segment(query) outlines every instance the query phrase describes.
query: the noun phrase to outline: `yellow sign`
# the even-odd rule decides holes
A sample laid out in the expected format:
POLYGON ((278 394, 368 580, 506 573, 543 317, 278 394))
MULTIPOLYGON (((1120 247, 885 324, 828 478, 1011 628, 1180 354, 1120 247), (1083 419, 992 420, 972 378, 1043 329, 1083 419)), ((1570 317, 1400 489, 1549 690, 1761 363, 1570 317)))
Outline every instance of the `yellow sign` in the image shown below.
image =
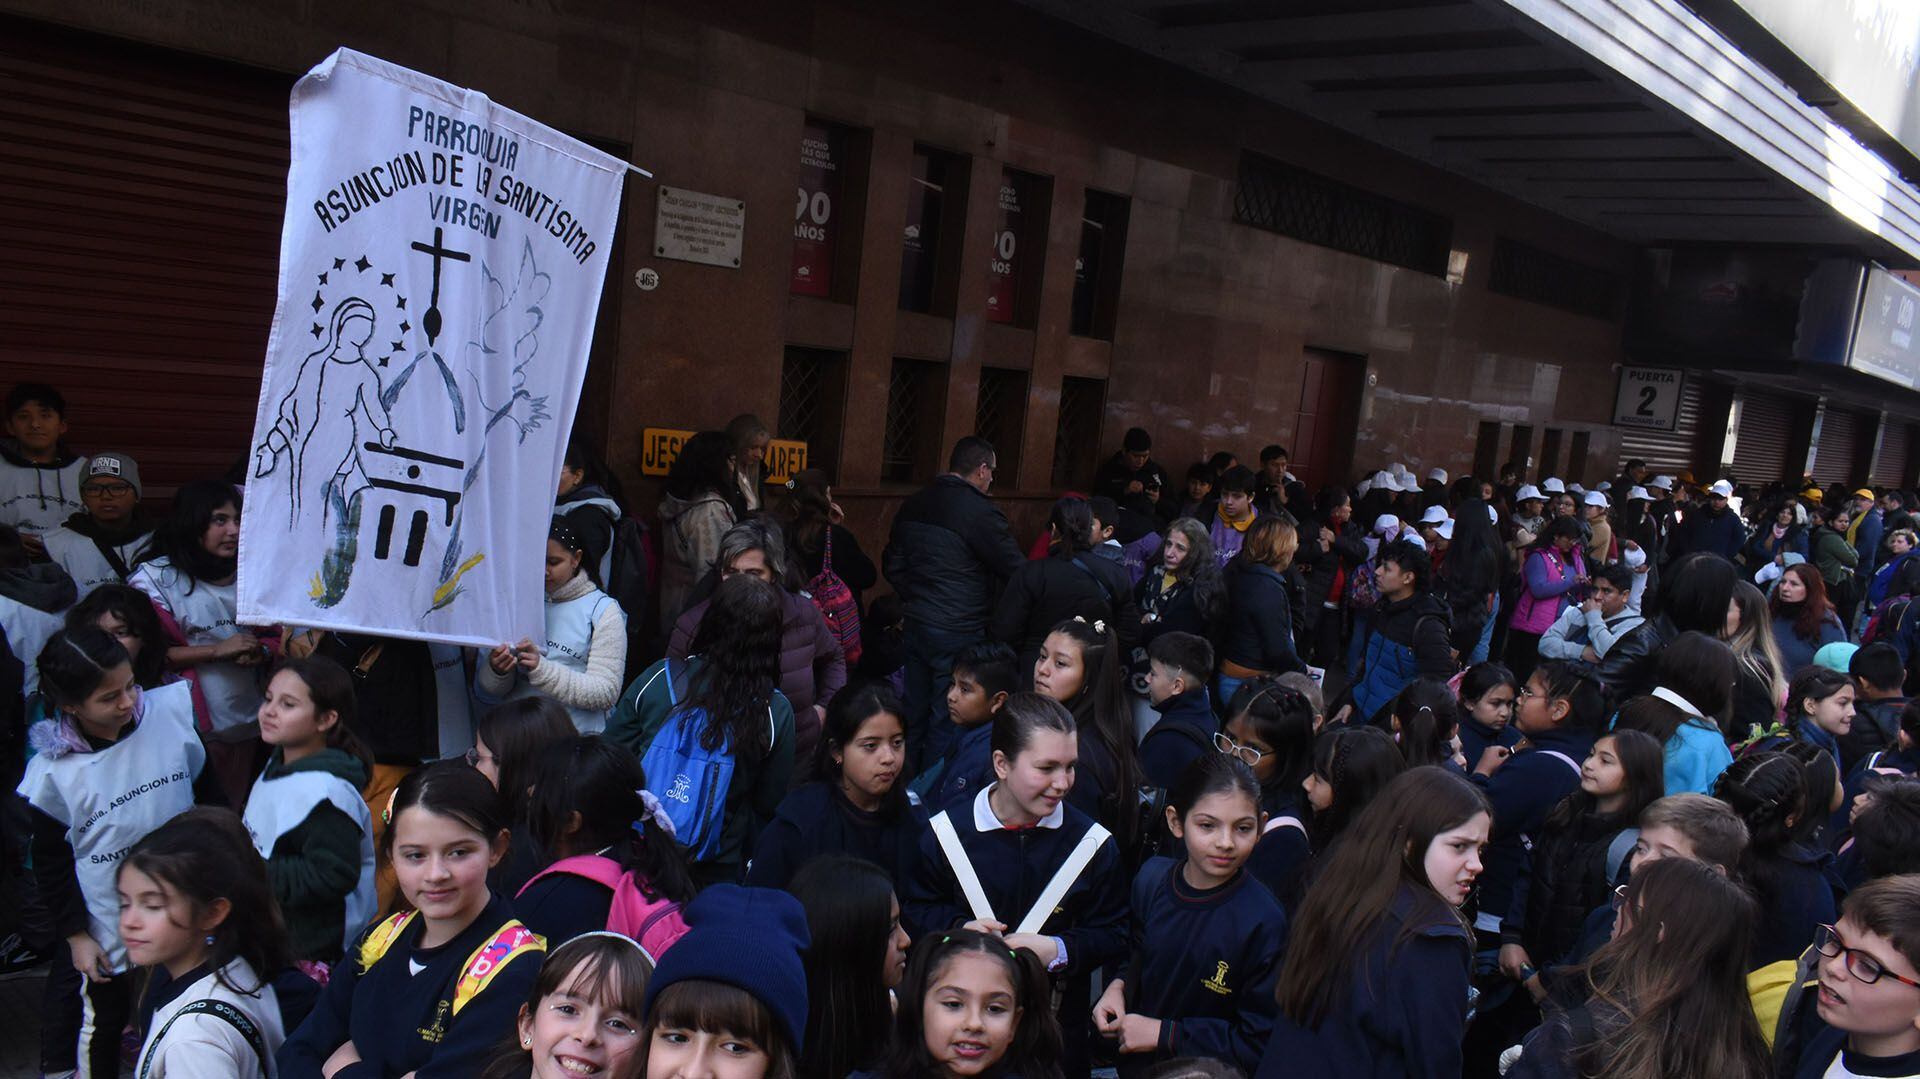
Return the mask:
MULTIPOLYGON (((667 474, 683 446, 696 432, 688 430, 656 428, 644 428, 640 464, 644 475, 663 476, 667 474)), ((807 467, 808 447, 806 441, 775 439, 770 441, 763 462, 765 483, 783 484, 807 467)))

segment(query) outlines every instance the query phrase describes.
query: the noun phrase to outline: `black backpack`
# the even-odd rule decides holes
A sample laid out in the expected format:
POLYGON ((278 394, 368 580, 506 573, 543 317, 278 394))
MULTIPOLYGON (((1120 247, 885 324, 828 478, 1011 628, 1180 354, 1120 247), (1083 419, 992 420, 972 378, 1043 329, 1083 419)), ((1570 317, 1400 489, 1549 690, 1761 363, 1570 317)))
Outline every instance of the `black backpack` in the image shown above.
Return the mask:
POLYGON ((602 590, 619 603, 626 614, 628 647, 623 683, 629 682, 650 664, 642 661, 647 609, 653 582, 653 557, 646 527, 634 514, 623 514, 614 523, 612 538, 601 566, 602 590))

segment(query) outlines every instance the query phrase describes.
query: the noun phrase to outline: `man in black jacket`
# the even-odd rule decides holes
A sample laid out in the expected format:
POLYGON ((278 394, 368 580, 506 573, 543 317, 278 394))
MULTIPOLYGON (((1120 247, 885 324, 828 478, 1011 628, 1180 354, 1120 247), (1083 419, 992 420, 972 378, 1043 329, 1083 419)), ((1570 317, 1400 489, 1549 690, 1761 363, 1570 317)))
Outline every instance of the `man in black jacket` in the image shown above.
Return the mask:
POLYGON ((998 458, 988 440, 971 435, 956 442, 946 472, 901 505, 883 553, 883 571, 902 602, 905 620, 904 641, 907 655, 905 701, 910 764, 942 754, 952 733, 944 704, 954 653, 987 637, 987 626, 1005 582, 1026 561, 1013 538, 1005 515, 988 497, 998 458))

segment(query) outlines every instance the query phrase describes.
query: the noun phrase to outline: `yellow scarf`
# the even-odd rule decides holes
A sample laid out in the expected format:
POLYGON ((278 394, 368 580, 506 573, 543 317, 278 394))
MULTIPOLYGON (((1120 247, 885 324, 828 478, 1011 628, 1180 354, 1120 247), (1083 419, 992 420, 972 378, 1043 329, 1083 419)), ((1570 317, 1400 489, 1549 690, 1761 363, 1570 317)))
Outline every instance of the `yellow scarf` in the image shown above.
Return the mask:
POLYGON ((1223 504, 1216 508, 1217 517, 1236 531, 1244 533, 1258 517, 1257 513, 1250 513, 1244 520, 1236 521, 1226 515, 1223 504))

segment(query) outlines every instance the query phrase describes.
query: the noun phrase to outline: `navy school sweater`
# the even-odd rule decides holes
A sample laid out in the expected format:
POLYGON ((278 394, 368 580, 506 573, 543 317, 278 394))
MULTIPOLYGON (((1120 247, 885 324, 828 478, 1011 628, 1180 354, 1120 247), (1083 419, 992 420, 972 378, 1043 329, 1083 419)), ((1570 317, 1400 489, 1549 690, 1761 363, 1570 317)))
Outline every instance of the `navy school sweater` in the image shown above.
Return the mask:
POLYGON ((907 882, 918 856, 920 836, 925 827, 923 818, 901 798, 899 804, 871 812, 856 809, 835 785, 824 781, 807 784, 789 793, 778 808, 772 821, 759 835, 745 878, 748 886, 786 888, 801 866, 815 857, 830 853, 843 853, 868 860, 886 871, 898 890, 907 882))
POLYGON ((1246 869, 1255 879, 1269 890, 1289 914, 1293 913, 1304 891, 1306 871, 1313 859, 1308 835, 1305 829, 1310 813, 1298 788, 1290 792, 1269 788, 1263 789, 1262 808, 1268 815, 1266 829, 1257 842, 1246 869), (1298 827, 1281 821, 1289 818, 1300 823, 1298 827))
POLYGON ((1497 731, 1487 727, 1471 717, 1463 707, 1458 732, 1464 760, 1469 771, 1477 764, 1486 749, 1493 745, 1500 745, 1511 749, 1519 740, 1519 731, 1510 722, 1497 731))
POLYGON ((446 944, 429 950, 417 947, 425 924, 417 916, 378 960, 365 970, 355 954, 334 967, 330 981, 314 1010, 282 1046, 276 1058, 281 1079, 319 1079, 322 1067, 340 1045, 352 1041, 362 1060, 337 1072, 335 1079, 391 1079, 414 1071, 419 1079, 468 1079, 479 1072, 503 1039, 513 1031, 518 1011, 531 989, 545 948, 516 953, 495 969, 483 988, 455 1015, 452 1010, 456 984, 471 955, 514 917, 506 900, 495 896, 474 923, 446 944))
POLYGON ((1279 1014, 1255 1079, 1458 1079, 1463 1070, 1462 1047, 1469 1006, 1471 946, 1468 931, 1438 897, 1402 884, 1387 915, 1352 953, 1345 994, 1315 1029, 1279 1014))
POLYGON ((1478 893, 1479 927, 1490 931, 1498 928, 1497 920, 1507 914, 1516 880, 1527 855, 1526 837, 1539 833, 1548 812, 1580 784, 1579 769, 1597 736, 1593 732, 1557 729, 1526 736, 1526 742, 1490 777, 1473 775, 1468 778, 1482 786, 1492 806, 1492 826, 1478 893))
POLYGON ((1799 956, 1813 940, 1819 925, 1833 923, 1837 917, 1835 896, 1826 869, 1830 854, 1793 844, 1766 860, 1756 889, 1761 903, 1761 916, 1755 930, 1749 962, 1749 970, 1799 956))
POLYGON ((1182 861, 1155 857, 1143 865, 1132 886, 1131 962, 1125 975, 1130 1012, 1162 1020, 1159 1050, 1152 1054, 1126 1054, 1119 1059, 1122 1077, 1144 1073, 1156 1061, 1178 1057, 1206 1057, 1229 1061, 1249 1072, 1256 1067, 1271 1033, 1276 1007, 1274 989, 1283 955, 1287 925, 1285 913, 1269 891, 1243 871, 1226 884, 1210 890, 1196 890, 1181 877, 1182 861))
POLYGON ((989 721, 972 727, 962 728, 950 746, 942 767, 931 788, 922 797, 922 803, 931 814, 970 797, 995 781, 992 762, 991 740, 993 724, 989 721))
POLYGON ((1173 696, 1155 706, 1161 717, 1141 741, 1138 752, 1140 764, 1149 784, 1168 789, 1173 787, 1184 770, 1197 758, 1217 751, 1211 739, 1219 729, 1219 721, 1213 711, 1207 690, 1201 688, 1173 696))
POLYGON ((613 890, 590 879, 570 873, 557 873, 528 885, 512 902, 513 915, 529 928, 551 942, 565 942, 582 933, 606 929, 613 898, 613 890))
MULTIPOLYGON (((990 787, 979 792, 971 802, 958 802, 947 811, 961 844, 975 870, 997 920, 1013 928, 1018 924, 1094 821, 1063 801, 1047 819, 1032 827, 1011 830, 1000 824, 986 803, 990 787)), ((1127 893, 1116 843, 1108 838, 1039 930, 1042 934, 1060 937, 1067 946, 1068 962, 1061 973, 1083 977, 1104 963, 1120 957, 1126 949, 1127 893)), ((915 938, 964 924, 974 917, 935 834, 929 828, 920 837, 919 858, 901 898, 903 918, 915 938)))

